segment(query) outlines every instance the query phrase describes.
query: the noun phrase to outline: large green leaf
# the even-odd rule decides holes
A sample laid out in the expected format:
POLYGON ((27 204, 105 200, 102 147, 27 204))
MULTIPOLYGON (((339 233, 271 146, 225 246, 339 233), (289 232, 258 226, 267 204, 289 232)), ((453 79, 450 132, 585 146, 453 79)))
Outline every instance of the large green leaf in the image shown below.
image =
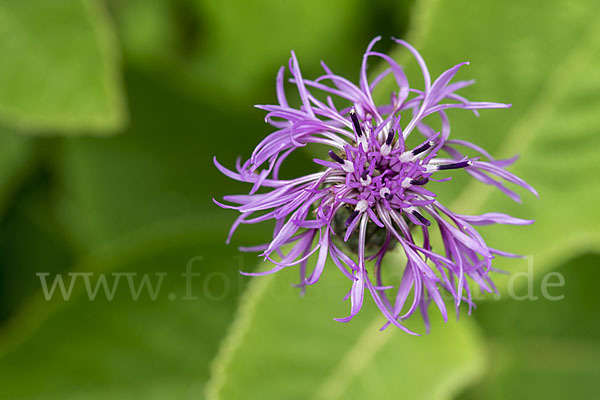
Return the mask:
POLYGON ((113 32, 101 4, 96 0, 62 0, 46 1, 42 0, 20 1, 2 0, 0 4, 0 51, 3 60, 0 66, 0 117, 6 122, 28 130, 59 131, 73 133, 85 131, 110 132, 122 125, 125 118, 124 102, 119 83, 118 53, 113 32))
MULTIPOLYGON (((600 298, 597 294, 597 283, 600 278, 600 256, 588 254, 564 264, 558 271, 563 277, 564 286, 546 286, 546 294, 552 296, 549 301, 542 291, 544 278, 536 280, 533 285, 538 301, 516 301, 511 299, 483 304, 476 315, 490 341, 490 371, 482 382, 462 395, 460 399, 546 399, 585 398, 600 390, 600 315, 597 311, 600 307, 600 298)), ((556 275, 545 279, 553 284, 561 283, 556 275)))
MULTIPOLYGON (((198 397, 208 376, 208 367, 224 330, 231 320, 237 297, 241 294, 245 281, 238 273, 238 269, 252 269, 247 258, 238 258, 227 251, 221 238, 226 230, 202 226, 199 220, 191 220, 140 232, 123 237, 93 252, 71 269, 71 273, 88 273, 92 292, 101 274, 105 276, 110 292, 115 286, 113 299, 108 301, 105 289, 100 288, 92 301, 88 296, 82 276, 75 277, 73 294, 65 301, 58 288, 48 302, 42 293, 32 299, 20 315, 12 319, 0 333, 0 397, 15 399, 102 399, 109 398, 126 399, 137 398, 152 399, 198 397), (129 278, 125 275, 115 284, 115 274, 131 274, 135 292, 140 291, 137 301, 129 286, 129 278), (146 274, 156 294, 154 300, 147 286, 139 288, 146 274), (190 264, 193 275, 188 282, 182 275, 190 264)), ((46 279, 50 288, 55 276, 52 272, 46 279)), ((68 289, 70 280, 66 273, 62 276, 68 289)))
POLYGON ((207 388, 207 399, 342 399, 393 398, 399 394, 412 399, 449 399, 458 390, 480 377, 485 365, 482 343, 476 327, 468 320, 449 322, 445 327, 438 316, 433 318, 433 334, 421 337, 410 336, 396 328, 379 331, 384 322, 373 304, 367 302, 360 315, 348 324, 336 322, 332 317, 344 317, 349 311, 349 305, 341 301, 349 287, 349 282, 331 263, 326 266, 327 271, 316 286, 309 289, 304 297, 298 296, 298 289, 291 286, 298 277, 291 268, 270 276, 255 279, 242 299, 237 318, 213 367, 213 377, 207 388))

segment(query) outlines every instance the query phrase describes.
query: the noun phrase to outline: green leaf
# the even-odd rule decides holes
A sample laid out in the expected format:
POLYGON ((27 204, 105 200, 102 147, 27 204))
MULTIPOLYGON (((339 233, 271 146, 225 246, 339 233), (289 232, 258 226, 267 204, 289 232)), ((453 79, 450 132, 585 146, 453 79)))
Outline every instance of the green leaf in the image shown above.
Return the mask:
MULTIPOLYGON (((154 300, 146 286, 135 301, 127 276, 120 277, 111 301, 102 287, 92 301, 87 293, 82 276, 75 278, 73 294, 65 301, 58 290, 48 302, 42 293, 33 298, 18 316, 11 320, 0 333, 0 397, 26 399, 126 399, 137 398, 152 399, 194 397, 200 394, 208 374, 208 366, 223 332, 231 321, 235 305, 246 280, 238 273, 238 269, 252 269, 247 259, 235 257, 228 252, 222 240, 225 228, 215 229, 213 224, 203 227, 197 219, 145 231, 117 240, 93 252, 70 270, 74 273, 88 273, 92 290, 97 284, 100 274, 104 274, 110 287, 115 283, 115 274, 131 274, 135 292, 146 274, 155 292, 154 300), (194 274, 188 281, 182 275, 189 264, 194 274)), ((52 274, 46 278, 50 287, 56 275, 52 274)), ((65 272, 63 276, 68 288, 70 279, 65 272)))
POLYGON ((297 278, 297 272, 290 268, 273 275, 255 278, 242 299, 236 320, 214 363, 212 378, 207 388, 207 399, 343 399, 392 398, 399 394, 412 399, 448 399, 467 384, 478 379, 485 365, 481 339, 476 328, 468 319, 443 325, 438 315, 433 317, 433 334, 421 337, 410 336, 396 328, 379 331, 384 322, 375 306, 367 301, 361 313, 348 324, 336 322, 332 318, 347 316, 350 304, 340 301, 349 289, 349 281, 341 275, 333 263, 329 263, 323 276, 317 285, 308 289, 304 297, 299 296, 299 290, 291 285, 297 278))
MULTIPOLYGON (((510 298, 500 302, 483 303, 476 315, 490 342, 490 361, 491 369, 481 383, 471 388, 459 398, 463 400, 472 399, 527 399, 538 398, 547 400, 571 398, 584 398, 598 391, 600 379, 600 298, 597 294, 597 283, 600 279, 600 256, 588 254, 565 264, 556 271, 563 276, 564 286, 546 286, 547 294, 552 296, 549 300, 540 289, 544 284, 544 277, 533 282, 535 301, 516 301, 510 298)), ((545 279, 553 284, 561 283, 556 275, 545 279)))
POLYGON ((0 36, 4 38, 0 43, 0 52, 4 58, 0 68, 0 117, 4 122, 28 131, 59 131, 72 134, 90 131, 101 133, 109 133, 121 127, 125 120, 124 100, 120 88, 118 52, 114 35, 105 11, 97 0, 64 0, 46 1, 42 0, 18 1, 2 0, 0 4, 0 36))

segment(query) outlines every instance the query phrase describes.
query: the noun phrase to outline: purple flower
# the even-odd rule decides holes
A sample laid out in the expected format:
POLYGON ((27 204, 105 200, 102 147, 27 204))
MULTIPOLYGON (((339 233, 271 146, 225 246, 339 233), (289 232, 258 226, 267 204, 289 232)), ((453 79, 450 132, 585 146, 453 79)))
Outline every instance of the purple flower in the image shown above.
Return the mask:
POLYGON ((534 189, 524 181, 503 169, 517 159, 496 160, 483 149, 469 142, 449 139, 451 127, 445 110, 452 108, 472 110, 491 108, 509 108, 508 104, 469 101, 455 92, 473 83, 469 81, 450 82, 464 62, 450 68, 433 81, 422 57, 412 46, 401 40, 393 39, 411 52, 421 69, 424 79, 424 90, 411 88, 402 67, 387 55, 372 50, 379 37, 370 43, 364 55, 358 85, 334 73, 323 63, 325 74, 314 80, 303 79, 294 51, 289 62, 290 80, 297 88, 301 102, 300 108, 291 108, 284 92, 284 67, 278 71, 276 87, 279 105, 257 105, 267 113, 266 121, 276 129, 255 148, 250 159, 243 164, 238 160, 235 171, 228 170, 215 160, 216 167, 229 178, 253 184, 249 194, 224 196, 224 200, 235 205, 217 204, 241 212, 231 229, 228 241, 239 224, 252 224, 270 220, 276 222, 271 243, 242 250, 258 251, 275 265, 271 270, 247 275, 271 274, 289 266, 299 265, 301 288, 319 281, 328 256, 352 284, 348 296, 351 301, 350 316, 335 319, 342 322, 350 321, 361 309, 366 289, 388 321, 382 329, 392 324, 413 335, 402 323, 419 308, 428 329, 427 308, 432 299, 446 321, 447 312, 440 288, 452 295, 457 311, 461 301, 467 302, 471 311, 473 290, 477 286, 488 292, 496 291, 489 274, 494 256, 517 257, 488 246, 473 226, 499 223, 522 225, 534 222, 498 213, 490 213, 474 216, 457 214, 445 207, 427 187, 428 181, 447 182, 452 172, 465 173, 484 183, 494 185, 514 200, 520 201, 519 196, 506 186, 506 182, 520 186, 537 195, 534 189), (309 145, 327 146, 329 158, 325 160, 315 159, 323 171, 291 179, 279 179, 279 170, 284 160, 297 149, 309 145), (402 277, 396 286, 383 283, 381 264, 386 253, 395 248, 401 249, 406 259, 402 277), (391 74, 397 85, 388 104, 375 104, 372 93, 379 83, 391 74), (367 76, 368 57, 381 58, 388 68, 369 82, 367 76), (434 252, 431 243, 432 235, 438 232, 444 252, 434 252), (423 135, 416 147, 407 147, 407 138, 416 131, 423 135), (437 116, 441 129, 437 131, 427 124, 429 116, 437 116), (316 255, 316 262, 311 272, 308 265, 312 255, 316 255), (344 104, 339 109, 334 100, 344 104))

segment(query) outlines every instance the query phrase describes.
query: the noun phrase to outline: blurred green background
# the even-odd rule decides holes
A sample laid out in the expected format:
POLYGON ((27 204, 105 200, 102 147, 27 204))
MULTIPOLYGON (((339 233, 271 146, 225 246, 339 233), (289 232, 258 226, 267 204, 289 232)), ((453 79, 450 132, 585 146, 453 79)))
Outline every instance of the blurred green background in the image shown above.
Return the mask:
MULTIPOLYGON (((528 399, 593 398, 600 390, 600 297, 598 293, 600 228, 600 179, 600 3, 594 0, 558 1, 381 0, 377 1, 191 0, 0 0, 0 398, 5 399, 528 399), (538 188, 540 200, 524 194, 522 205, 461 177, 440 189, 442 201, 461 212, 500 211, 538 220, 532 227, 493 227, 481 230, 491 246, 529 256, 526 260, 501 261, 496 265, 514 275, 497 275, 501 298, 486 297, 472 315, 444 325, 433 309, 433 334, 414 338, 391 328, 380 334, 381 317, 370 303, 351 324, 338 324, 331 319, 346 315, 350 307, 341 300, 348 286, 333 267, 302 299, 294 287, 297 271, 251 280, 238 274, 258 267, 256 256, 237 252, 237 246, 268 241, 269 226, 243 227, 229 247, 223 243, 235 215, 217 208, 210 199, 249 190, 219 174, 212 164, 213 154, 229 167, 270 131, 254 104, 275 103, 274 80, 278 66, 286 64, 291 48, 297 52, 305 78, 317 76, 321 58, 336 72, 356 81, 364 47, 376 34, 384 37, 379 48, 405 63, 412 85, 423 85, 413 61, 387 38, 405 37, 422 52, 434 75, 465 59, 472 63, 458 77, 478 81, 463 93, 471 99, 513 103, 509 111, 484 111, 479 119, 464 111, 450 112, 454 137, 476 142, 498 156, 522 155, 512 170, 538 188), (56 292, 49 301, 45 298, 40 273, 45 273, 49 287, 58 273, 74 285, 68 301, 56 292), (100 290, 92 301, 87 294, 84 275, 95 286, 100 276, 121 281, 111 300, 100 290), (553 270, 564 277, 564 285, 547 289, 557 302, 543 296, 542 283, 553 270), (156 290, 155 296, 139 284, 145 275, 156 290), (132 281, 140 291, 135 299, 125 285, 132 281), (181 274, 188 269, 198 274, 188 282, 181 274), (517 300, 511 294, 526 295, 538 300, 517 300)), ((287 174, 303 173, 312 158, 306 151, 291 161, 287 174)))

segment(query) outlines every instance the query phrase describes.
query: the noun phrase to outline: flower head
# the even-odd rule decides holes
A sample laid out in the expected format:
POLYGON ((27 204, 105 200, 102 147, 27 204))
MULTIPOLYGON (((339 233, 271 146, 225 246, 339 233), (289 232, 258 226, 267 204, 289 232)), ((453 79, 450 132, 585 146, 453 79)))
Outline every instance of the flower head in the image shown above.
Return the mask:
POLYGON ((507 104, 469 101, 455 92, 473 81, 450 82, 464 62, 450 68, 433 81, 420 54, 405 41, 393 39, 411 51, 424 76, 424 90, 411 88, 402 67, 387 55, 372 50, 379 37, 370 43, 364 56, 358 85, 334 73, 323 63, 325 74, 312 81, 302 77, 297 59, 293 51, 289 64, 289 70, 300 97, 301 106, 295 109, 289 105, 284 90, 284 67, 279 70, 276 87, 279 105, 256 106, 268 112, 265 120, 275 128, 255 149, 250 159, 243 164, 238 160, 236 171, 228 170, 215 160, 216 167, 230 178, 253 185, 248 195, 225 196, 225 200, 234 205, 216 204, 241 212, 229 235, 242 223, 251 224, 269 220, 275 220, 273 238, 269 244, 244 249, 258 252, 275 265, 271 270, 247 275, 261 275, 275 272, 290 266, 299 266, 301 287, 317 283, 329 257, 351 283, 349 295, 351 302, 350 316, 336 320, 343 322, 351 320, 361 309, 366 289, 389 322, 411 334, 402 323, 419 308, 428 326, 427 308, 432 299, 446 321, 447 311, 439 289, 452 294, 456 308, 465 300, 471 309, 474 286, 488 292, 496 290, 490 277, 492 260, 497 256, 515 256, 489 247, 473 226, 492 224, 528 224, 533 222, 494 212, 475 216, 457 214, 445 207, 426 186, 431 181, 449 181, 449 173, 467 173, 479 181, 495 186, 518 202, 520 197, 506 186, 506 182, 523 187, 537 195, 533 187, 504 169, 516 160, 496 160, 483 149, 469 142, 450 139, 450 124, 445 110, 452 108, 472 110, 511 107, 507 104), (286 158, 299 147, 319 145, 328 147, 328 158, 313 160, 322 167, 322 171, 291 179, 279 179, 279 169, 286 158), (401 281, 395 286, 383 283, 381 264, 386 253, 395 248, 401 249, 406 260, 401 281), (390 73, 398 86, 387 104, 375 104, 372 92, 390 73), (367 62, 370 57, 381 58, 388 67, 370 82, 367 77, 367 62), (437 230, 444 252, 433 252, 431 239, 437 230), (427 116, 437 116, 441 124, 438 132, 428 124, 427 116), (417 133, 422 137, 414 147, 407 146, 408 136, 417 133), (316 254, 316 264, 309 273, 309 260, 316 254), (345 104, 339 109, 334 99, 345 104), (258 188, 268 188, 259 194, 258 188))

